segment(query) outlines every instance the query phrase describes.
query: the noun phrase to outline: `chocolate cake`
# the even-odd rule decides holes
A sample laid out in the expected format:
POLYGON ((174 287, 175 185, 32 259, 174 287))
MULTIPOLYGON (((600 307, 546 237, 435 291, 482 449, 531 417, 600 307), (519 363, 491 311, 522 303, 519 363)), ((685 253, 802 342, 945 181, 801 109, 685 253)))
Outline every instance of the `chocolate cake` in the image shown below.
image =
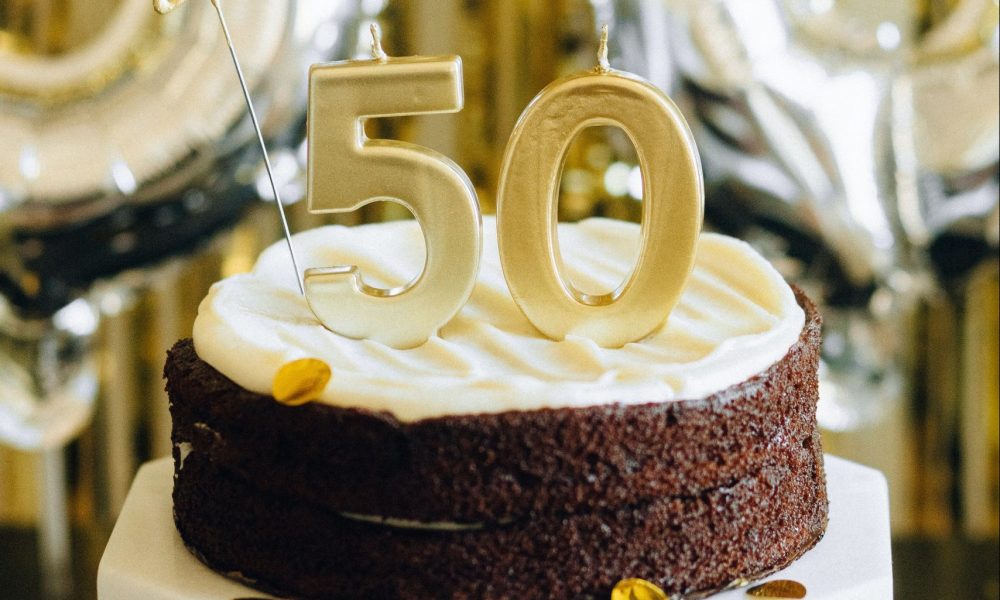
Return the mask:
MULTIPOLYGON (((491 219, 486 220, 482 281, 465 310, 422 350, 393 351, 372 342, 340 339, 294 311, 301 299, 277 267, 279 248, 264 252, 253 274, 216 285, 200 309, 194 340, 182 340, 170 351, 165 370, 173 420, 176 525, 188 547, 210 567, 268 591, 300 598, 606 598, 617 581, 634 576, 654 582, 670 594, 699 596, 779 570, 812 547, 826 530, 827 504, 821 451, 815 416, 821 317, 804 293, 788 288, 764 261, 740 241, 704 234, 690 285, 662 331, 622 349, 599 349, 581 340, 541 340, 502 292, 491 219), (307 354, 329 362, 334 376, 324 396, 301 407, 277 403, 261 385, 286 361, 307 354)), ((296 235, 299 251, 318 264, 354 263, 377 274, 362 250, 375 245, 398 261, 409 255, 420 231, 410 222, 296 235), (332 245, 333 256, 316 254, 332 245)), ((582 278, 610 260, 604 284, 626 273, 638 228, 601 219, 559 229, 563 252, 582 278)), ((406 273, 383 274, 387 284, 406 273)))

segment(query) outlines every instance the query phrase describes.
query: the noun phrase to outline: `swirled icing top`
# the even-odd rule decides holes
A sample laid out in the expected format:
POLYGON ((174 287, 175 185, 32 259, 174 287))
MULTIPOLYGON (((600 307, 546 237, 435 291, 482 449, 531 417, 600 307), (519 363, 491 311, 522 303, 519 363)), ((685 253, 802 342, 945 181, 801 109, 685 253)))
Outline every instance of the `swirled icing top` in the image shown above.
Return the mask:
MULTIPOLYGON (((263 251, 253 271, 217 282, 200 305, 193 333, 197 354, 233 381, 251 391, 269 394, 274 375, 283 364, 304 357, 318 357, 330 364, 334 375, 319 401, 338 406, 387 411, 403 422, 449 415, 586 406, 611 403, 647 403, 704 397, 751 377, 782 358, 798 338, 805 318, 788 285, 769 263, 742 241, 706 232, 699 239, 695 266, 679 301, 663 327, 643 339, 616 349, 601 348, 585 337, 553 341, 541 335, 522 314, 511 297, 500 268, 494 218, 485 217, 480 276, 471 298, 461 312, 420 348, 398 350, 373 341, 348 339, 321 327, 298 291, 283 241, 263 251)), ((326 226, 298 234, 293 238, 300 264, 307 266, 359 265, 367 283, 384 287, 400 286, 420 272, 425 256, 421 230, 414 220, 351 227, 326 226)), ((639 234, 638 225, 606 219, 591 219, 575 224, 560 224, 558 234, 561 251, 575 286, 588 293, 608 292, 623 281, 633 265, 639 234)))

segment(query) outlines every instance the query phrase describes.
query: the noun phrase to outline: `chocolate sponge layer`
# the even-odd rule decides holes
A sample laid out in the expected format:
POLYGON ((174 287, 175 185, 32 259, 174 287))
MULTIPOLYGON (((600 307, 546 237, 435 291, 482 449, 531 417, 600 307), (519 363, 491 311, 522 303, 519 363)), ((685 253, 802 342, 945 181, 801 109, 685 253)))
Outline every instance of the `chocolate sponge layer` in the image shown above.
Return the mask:
POLYGON ((799 339, 784 358, 759 375, 707 398, 638 405, 616 405, 446 417, 401 424, 390 415, 317 403, 291 408, 237 386, 198 357, 190 340, 182 340, 170 351, 165 369, 173 419, 176 523, 186 541, 207 563, 223 572, 237 572, 267 588, 308 598, 371 597, 574 597, 606 594, 616 580, 637 576, 657 582, 670 593, 706 592, 780 568, 812 546, 825 531, 827 504, 821 452, 815 418, 821 320, 812 302, 796 291, 807 320, 799 339), (479 531, 441 532, 405 530, 344 519, 341 512, 409 519, 481 524, 479 531))

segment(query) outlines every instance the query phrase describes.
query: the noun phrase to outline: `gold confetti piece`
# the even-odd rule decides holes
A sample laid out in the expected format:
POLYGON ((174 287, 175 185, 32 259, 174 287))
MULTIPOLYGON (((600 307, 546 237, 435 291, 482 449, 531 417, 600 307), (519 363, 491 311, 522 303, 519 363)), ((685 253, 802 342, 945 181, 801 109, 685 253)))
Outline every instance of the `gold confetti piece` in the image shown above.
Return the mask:
POLYGON ((281 367, 273 380, 272 389, 272 395, 278 402, 290 406, 298 406, 309 402, 319 397, 332 377, 331 369, 324 361, 314 358, 305 358, 290 362, 281 367))
POLYGON ((772 580, 752 587, 746 590, 746 595, 754 597, 785 599, 798 599, 805 598, 807 592, 805 586, 798 582, 793 580, 772 580))
POLYGON ((185 0, 153 0, 153 6, 155 11, 161 14, 166 14, 185 2, 185 0))
POLYGON ((619 581, 612 591, 611 600, 667 600, 668 598, 665 592, 653 583, 639 578, 632 578, 619 581))

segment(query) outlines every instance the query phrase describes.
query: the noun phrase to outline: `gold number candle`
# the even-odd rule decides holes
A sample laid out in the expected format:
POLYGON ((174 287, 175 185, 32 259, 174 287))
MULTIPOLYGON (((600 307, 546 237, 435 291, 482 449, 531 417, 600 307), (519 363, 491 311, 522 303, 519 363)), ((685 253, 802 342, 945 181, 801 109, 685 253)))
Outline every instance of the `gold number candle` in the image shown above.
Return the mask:
POLYGON ((366 138, 362 121, 367 118, 459 111, 463 106, 462 63, 458 56, 428 57, 387 57, 380 47, 377 31, 373 28, 373 59, 314 65, 310 71, 308 122, 308 206, 311 213, 352 211, 374 200, 391 200, 407 206, 422 227, 427 255, 422 273, 402 288, 382 289, 368 286, 355 266, 312 268, 305 272, 305 295, 313 312, 326 328, 349 337, 373 339, 401 349, 420 345, 464 305, 472 291, 476 278, 481 250, 481 218, 474 188, 465 173, 448 158, 428 148, 393 140, 374 140, 366 138))
POLYGON ((497 212, 499 250, 505 278, 517 305, 534 326, 551 339, 562 339, 571 334, 588 337, 603 347, 618 347, 646 336, 663 323, 678 300, 693 264, 695 247, 702 223, 704 196, 699 160, 693 137, 678 107, 656 87, 635 75, 611 69, 606 62, 606 29, 602 37, 598 66, 591 71, 557 80, 540 92, 522 114, 507 145, 499 185, 497 212), (636 148, 643 179, 643 202, 640 247, 636 263, 624 283, 610 293, 595 295, 581 293, 570 282, 559 251, 556 227, 559 183, 563 158, 574 136, 586 127, 603 125, 619 126, 628 136, 636 148))

